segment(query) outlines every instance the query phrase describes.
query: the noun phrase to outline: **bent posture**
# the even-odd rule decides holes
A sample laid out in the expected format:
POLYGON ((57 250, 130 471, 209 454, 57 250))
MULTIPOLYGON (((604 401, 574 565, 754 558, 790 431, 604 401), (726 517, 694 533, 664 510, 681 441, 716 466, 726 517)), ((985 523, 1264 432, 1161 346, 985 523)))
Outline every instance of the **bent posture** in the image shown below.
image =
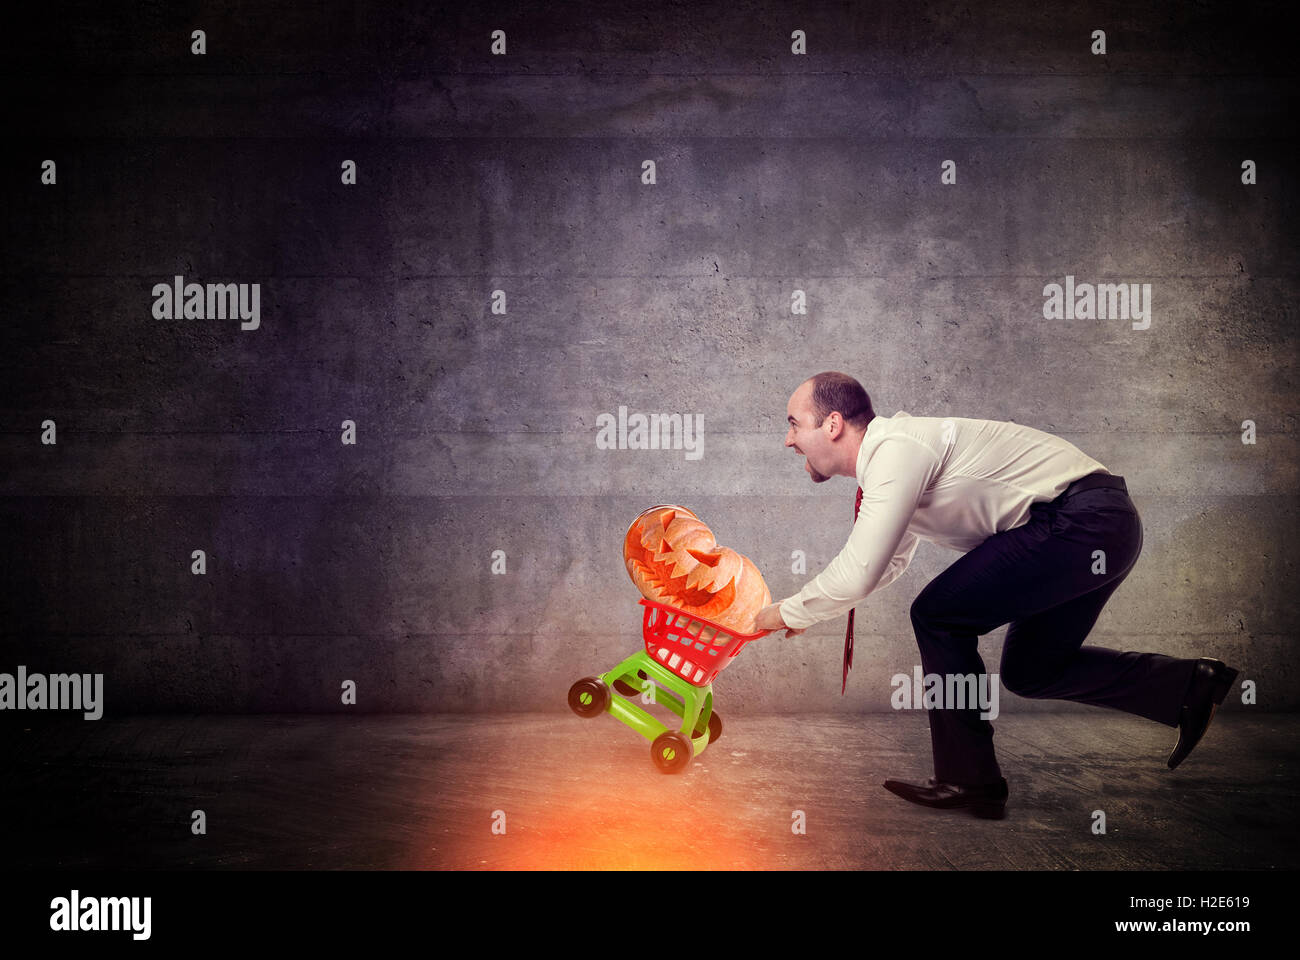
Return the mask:
MULTIPOLYGON (((845 475, 858 480, 855 522, 846 546, 823 571, 796 594, 761 610, 756 627, 798 634, 812 624, 850 613, 844 664, 845 681, 852 656, 852 608, 871 593, 892 583, 909 565, 921 539, 964 553, 922 590, 910 610, 924 671, 945 677, 981 676, 986 669, 977 648, 978 637, 1008 623, 999 674, 1006 688, 1024 697, 1062 699, 1114 708, 1178 728, 1179 738, 1167 762, 1176 768, 1200 740, 1238 673, 1217 659, 1180 659, 1157 653, 1125 652, 1083 644, 1104 605, 1136 564, 1143 542, 1141 521, 1124 480, 1062 438, 1011 422, 952 417, 877 416, 862 385, 843 373, 826 372, 804 381, 789 399, 786 445, 803 457, 813 483, 845 475)), ((974 704, 928 709, 935 775, 922 785, 887 779, 884 786, 912 802, 939 808, 968 807, 978 816, 1003 817, 1008 789, 993 750, 993 728, 974 704)))

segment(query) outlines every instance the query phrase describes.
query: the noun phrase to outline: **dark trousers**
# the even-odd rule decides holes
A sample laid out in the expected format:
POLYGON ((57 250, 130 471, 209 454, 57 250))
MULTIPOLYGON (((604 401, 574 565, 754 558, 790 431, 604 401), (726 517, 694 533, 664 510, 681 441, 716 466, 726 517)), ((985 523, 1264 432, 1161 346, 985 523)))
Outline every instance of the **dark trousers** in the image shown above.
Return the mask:
MULTIPOLYGON (((1020 696, 1074 701, 1117 709, 1175 727, 1197 661, 1151 653, 1125 652, 1083 644, 1108 599, 1135 565, 1143 542, 1141 521, 1122 477, 1096 473, 1075 482, 1054 500, 1033 504, 1028 522, 992 536, 962 556, 922 590, 910 609, 924 672, 944 676, 983 674, 986 668, 977 648, 979 636, 1009 622, 999 672, 1004 687, 1020 696), (1104 552, 1104 572, 1100 572, 1096 551, 1104 552)), ((967 710, 942 707, 928 710, 936 779, 965 784, 997 782, 1002 775, 994 753, 992 723, 981 719, 977 703, 967 710)))

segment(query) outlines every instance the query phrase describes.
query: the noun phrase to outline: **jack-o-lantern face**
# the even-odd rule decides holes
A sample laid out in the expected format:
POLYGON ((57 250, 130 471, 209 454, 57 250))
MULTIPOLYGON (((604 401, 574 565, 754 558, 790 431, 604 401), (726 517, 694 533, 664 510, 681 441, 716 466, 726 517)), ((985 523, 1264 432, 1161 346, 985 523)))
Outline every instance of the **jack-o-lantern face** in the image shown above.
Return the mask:
POLYGON ((759 571, 749 559, 732 549, 718 546, 710 529, 691 510, 675 505, 663 505, 643 511, 627 530, 623 551, 626 567, 633 582, 647 599, 676 607, 688 613, 706 618, 743 634, 755 632, 753 621, 760 609, 770 603, 770 594, 759 571))

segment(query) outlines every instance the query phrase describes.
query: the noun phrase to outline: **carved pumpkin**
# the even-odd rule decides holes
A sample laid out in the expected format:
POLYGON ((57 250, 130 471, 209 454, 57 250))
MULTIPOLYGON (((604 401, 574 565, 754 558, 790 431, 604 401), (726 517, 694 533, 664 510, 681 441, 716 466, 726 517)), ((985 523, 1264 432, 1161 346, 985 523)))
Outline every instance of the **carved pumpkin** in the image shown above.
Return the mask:
POLYGON ((642 512, 627 530, 623 550, 626 568, 635 585, 647 599, 679 608, 687 613, 707 619, 744 635, 756 632, 753 621, 758 612, 772 600, 760 572, 749 559, 731 548, 718 546, 710 529, 690 509, 675 505, 661 505, 642 512))

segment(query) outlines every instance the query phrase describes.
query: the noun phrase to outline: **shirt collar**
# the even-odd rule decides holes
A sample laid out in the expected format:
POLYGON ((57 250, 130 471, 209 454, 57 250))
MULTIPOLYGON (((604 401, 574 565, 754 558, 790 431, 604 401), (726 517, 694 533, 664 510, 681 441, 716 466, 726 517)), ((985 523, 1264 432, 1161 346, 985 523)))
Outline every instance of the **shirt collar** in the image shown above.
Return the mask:
POLYGON ((857 476, 861 478, 865 460, 869 458, 870 452, 878 443, 880 434, 886 429, 886 422, 887 418, 877 415, 870 422, 863 437, 859 450, 856 466, 857 476))

